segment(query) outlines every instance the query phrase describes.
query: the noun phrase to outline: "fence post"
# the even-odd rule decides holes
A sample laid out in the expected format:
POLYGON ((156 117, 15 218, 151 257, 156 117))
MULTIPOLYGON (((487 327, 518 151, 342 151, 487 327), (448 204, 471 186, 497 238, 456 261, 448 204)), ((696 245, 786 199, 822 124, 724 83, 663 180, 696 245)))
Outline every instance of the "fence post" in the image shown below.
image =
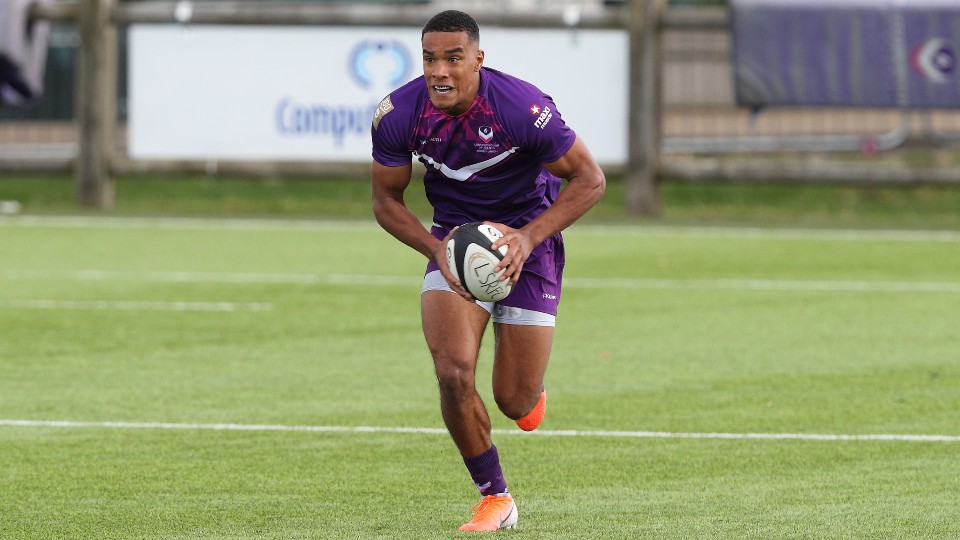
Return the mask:
POLYGON ((79 127, 79 151, 75 166, 75 185, 77 202, 80 206, 105 209, 113 207, 115 196, 110 171, 116 121, 116 77, 118 57, 117 31, 111 20, 111 14, 116 0, 79 0, 78 20, 80 33, 80 43, 77 63, 78 83, 76 93, 77 120, 79 127))
POLYGON ((628 214, 655 217, 661 215, 661 201, 656 179, 660 141, 661 106, 660 99, 660 77, 659 24, 664 0, 630 0, 629 20, 630 37, 629 72, 628 163, 626 175, 626 210, 628 214))

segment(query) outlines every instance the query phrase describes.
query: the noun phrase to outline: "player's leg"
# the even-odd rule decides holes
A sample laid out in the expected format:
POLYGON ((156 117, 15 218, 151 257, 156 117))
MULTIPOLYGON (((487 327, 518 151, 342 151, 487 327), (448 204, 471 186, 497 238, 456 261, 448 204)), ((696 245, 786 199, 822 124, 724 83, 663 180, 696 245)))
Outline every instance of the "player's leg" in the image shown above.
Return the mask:
MULTIPOLYGON (((529 431, 538 427, 545 410, 545 396, 543 381, 552 346, 556 302, 546 306, 541 302, 545 294, 558 300, 559 294, 536 292, 543 290, 544 281, 531 272, 520 280, 511 295, 519 293, 512 303, 531 306, 554 312, 550 313, 499 303, 494 308, 495 347, 493 373, 494 397, 501 411, 515 420, 522 429, 529 431)), ((487 531, 516 527, 518 517, 516 504, 508 493, 484 497, 474 510, 474 518, 462 526, 460 530, 487 531)), ((494 457, 497 448, 490 447, 494 457)))
POLYGON ((549 326, 506 324, 495 321, 496 348, 493 375, 493 389, 496 402, 503 414, 516 421, 521 428, 527 431, 535 429, 543 418, 546 404, 546 396, 543 383, 553 342, 554 328, 549 326))
MULTIPOLYGON (((494 368, 494 394, 498 404, 505 413, 515 419, 522 416, 521 410, 532 408, 525 405, 528 396, 535 395, 542 391, 542 383, 552 340, 552 327, 532 326, 523 326, 495 323, 496 345, 494 368)), ((473 519, 461 526, 460 530, 477 531, 492 531, 504 528, 514 528, 518 520, 518 510, 512 496, 506 492, 504 483, 504 492, 487 495, 475 506, 473 519)), ((491 464, 496 463, 496 472, 500 473, 499 460, 495 446, 491 446, 489 451, 473 460, 464 459, 470 469, 472 461, 475 468, 483 459, 489 459, 491 464)), ((475 477, 475 481, 480 488, 484 479, 475 477)))
POLYGON ((438 383, 442 417, 453 440, 464 457, 479 455, 490 447, 490 421, 486 410, 475 384, 475 373, 481 340, 490 314, 481 306, 466 301, 452 292, 432 290, 423 293, 421 297, 421 312, 424 335, 433 360, 438 383))
POLYGON ((501 411, 508 417, 517 421, 518 426, 527 431, 535 429, 543 418, 546 406, 546 394, 543 383, 552 347, 557 310, 561 294, 562 276, 564 265, 564 250, 562 240, 555 236, 540 245, 526 262, 522 273, 509 296, 494 307, 493 316, 496 344, 493 378, 494 397, 501 411))
POLYGON ((434 362, 440 392, 441 410, 444 421, 482 498, 473 510, 474 518, 461 526, 461 530, 485 531, 515 527, 517 520, 517 508, 508 492, 496 447, 491 442, 489 417, 475 386, 475 372, 481 339, 490 315, 488 310, 493 306, 467 302, 449 290, 438 271, 426 276, 421 301, 423 331, 434 362))

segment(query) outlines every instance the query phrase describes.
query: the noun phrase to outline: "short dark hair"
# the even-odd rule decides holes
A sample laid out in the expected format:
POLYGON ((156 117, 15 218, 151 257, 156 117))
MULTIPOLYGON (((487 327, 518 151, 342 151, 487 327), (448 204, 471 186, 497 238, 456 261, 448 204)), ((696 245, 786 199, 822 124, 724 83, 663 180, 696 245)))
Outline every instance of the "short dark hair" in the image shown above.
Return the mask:
POLYGON ((468 14, 457 10, 448 10, 437 14, 430 19, 424 27, 422 32, 421 37, 429 32, 466 32, 470 40, 479 43, 479 27, 475 19, 468 14))

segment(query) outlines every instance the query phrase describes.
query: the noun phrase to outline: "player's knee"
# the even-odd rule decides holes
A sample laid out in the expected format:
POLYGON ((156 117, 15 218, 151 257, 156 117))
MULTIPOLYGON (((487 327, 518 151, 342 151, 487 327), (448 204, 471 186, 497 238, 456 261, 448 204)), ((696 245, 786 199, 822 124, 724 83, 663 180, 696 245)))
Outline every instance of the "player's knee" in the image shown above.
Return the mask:
POLYGON ((472 395, 475 391, 474 370, 463 362, 455 359, 447 359, 435 357, 435 371, 440 391, 444 394, 450 396, 461 396, 469 394, 472 395))
POLYGON ((515 386, 494 388, 494 399, 500 411, 506 416, 511 419, 516 420, 528 414, 535 404, 539 396, 539 391, 531 390, 515 386))

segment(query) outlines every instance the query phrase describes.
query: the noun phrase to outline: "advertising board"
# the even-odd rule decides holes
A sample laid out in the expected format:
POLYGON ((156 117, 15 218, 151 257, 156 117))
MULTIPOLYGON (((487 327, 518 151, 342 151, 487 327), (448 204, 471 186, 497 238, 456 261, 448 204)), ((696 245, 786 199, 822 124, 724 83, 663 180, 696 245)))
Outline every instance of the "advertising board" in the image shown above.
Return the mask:
MULTIPOLYGON (((420 28, 133 25, 130 30, 128 122, 130 156, 137 159, 254 160, 370 162, 370 123, 378 102, 393 89, 421 74, 420 28)), ((585 139, 599 162, 619 164, 626 162, 628 41, 626 32, 613 30, 547 30, 483 28, 480 43, 486 53, 485 65, 528 80, 553 97, 565 121, 585 139)))

